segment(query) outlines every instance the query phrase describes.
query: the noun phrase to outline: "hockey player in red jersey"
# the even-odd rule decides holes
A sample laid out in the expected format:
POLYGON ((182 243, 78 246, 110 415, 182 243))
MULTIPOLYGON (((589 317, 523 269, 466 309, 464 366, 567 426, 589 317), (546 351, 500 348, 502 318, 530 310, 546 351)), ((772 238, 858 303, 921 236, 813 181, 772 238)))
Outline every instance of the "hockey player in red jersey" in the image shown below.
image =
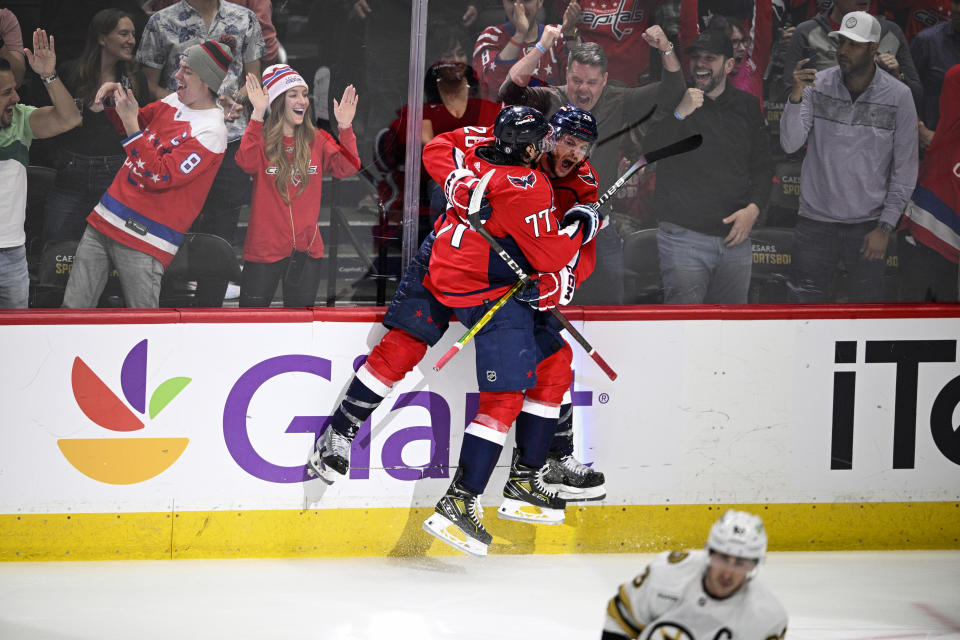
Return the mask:
POLYGON ((758 516, 742 511, 728 510, 711 528, 704 550, 665 552, 658 555, 642 574, 620 586, 617 594, 608 602, 601 640, 647 640, 666 637, 701 638, 750 638, 770 640, 783 640, 788 620, 786 611, 773 593, 755 577, 767 551, 767 537, 762 521, 758 516))
MULTIPOLYGON (((541 113, 529 107, 508 107, 501 112, 494 126, 495 141, 478 145, 464 155, 464 168, 491 177, 484 192, 490 212, 483 225, 525 273, 539 273, 549 292, 545 306, 556 305, 555 291, 566 291, 565 276, 583 245, 592 241, 600 225, 597 210, 591 207, 574 207, 556 224, 552 189, 545 175, 536 168, 543 152, 552 149, 553 130, 541 113), (547 275, 560 272, 560 282, 548 282, 547 275)), ((452 546, 473 555, 484 555, 492 538, 480 521, 478 503, 497 462, 509 430, 523 407, 524 391, 536 387, 536 369, 539 358, 534 329, 534 308, 515 298, 509 298, 475 336, 476 370, 480 391, 478 412, 465 431, 455 478, 424 525, 425 530, 452 546)), ((441 303, 456 308, 457 317, 466 325, 474 325, 516 281, 516 275, 479 232, 459 220, 447 219, 438 229, 424 285, 441 303)), ((517 425, 516 446, 498 515, 503 518, 558 525, 564 519, 565 501, 543 485, 542 469, 553 430, 543 421, 517 425)), ((461 185, 468 190, 478 188, 473 177, 464 174, 445 183, 449 195, 461 185)), ((456 208, 461 198, 447 196, 456 208)))
POLYGON ((95 307, 105 285, 110 262, 117 268, 126 303, 129 307, 158 307, 162 272, 169 265, 183 240, 184 234, 198 215, 223 158, 226 147, 226 130, 221 109, 217 106, 216 93, 232 60, 229 46, 219 42, 207 41, 187 48, 176 75, 179 85, 177 92, 140 108, 131 91, 114 82, 105 83, 97 93, 96 102, 112 96, 115 100, 116 112, 128 136, 122 143, 127 155, 124 165, 87 219, 88 224, 78 247, 63 301, 63 307, 95 307))
MULTIPOLYGON (((332 428, 326 430, 317 443, 316 451, 311 459, 311 467, 328 483, 347 472, 351 439, 359 427, 390 392, 391 388, 422 359, 428 345, 434 345, 445 331, 455 310, 439 302, 422 282, 435 236, 431 234, 424 242, 404 276, 384 319, 384 324, 390 329, 357 372, 331 421, 332 428)), ((424 162, 431 174, 441 182, 454 183, 458 186, 476 178, 472 172, 464 172, 463 158, 465 150, 490 139, 490 129, 486 127, 465 127, 437 137, 424 149, 424 162), (443 181, 450 174, 451 180, 443 181)), ((583 144, 578 151, 566 148, 576 145, 568 141, 548 156, 558 169, 557 173, 551 172, 552 179, 559 185, 564 182, 555 175, 560 174, 570 182, 559 190, 559 201, 565 206, 580 197, 586 202, 596 201, 595 175, 583 156, 583 144)), ((561 396, 569 387, 569 365, 570 351, 547 359, 553 363, 562 363, 564 354, 567 358, 565 366, 564 379, 559 384, 561 396)), ((592 262, 592 243, 585 246, 584 257, 580 262, 577 275, 585 279, 589 271, 581 275, 579 269, 592 262)), ((560 378, 556 375, 541 375, 546 359, 536 370, 538 386, 560 378)), ((457 215, 452 207, 437 223, 438 230, 457 215)), ((573 473, 575 485, 583 485, 582 474, 573 473)), ((455 199, 454 192, 448 188, 448 198, 455 199)))
MULTIPOLYGON (((539 310, 535 319, 537 346, 544 358, 536 367, 537 385, 525 393, 523 408, 517 419, 518 429, 524 429, 526 423, 547 422, 538 428, 554 432, 547 454, 543 477, 544 485, 567 501, 599 500, 606 496, 604 474, 579 462, 574 456, 571 386, 573 379, 571 346, 562 337, 559 324, 551 314, 543 311, 553 304, 568 304, 571 297, 561 297, 558 290, 551 299, 533 301, 539 310)), ((550 123, 559 134, 556 148, 541 159, 540 168, 548 177, 553 187, 556 212, 565 212, 579 206, 590 205, 598 200, 598 177, 587 160, 598 135, 596 120, 589 111, 568 104, 562 106, 551 116, 550 123)), ((557 291, 562 278, 573 284, 564 291, 571 296, 575 287, 590 277, 596 263, 596 244, 591 242, 583 246, 574 265, 563 268, 559 274, 546 276, 547 283, 556 282, 558 286, 544 290, 557 291)))
MULTIPOLYGON (((546 433, 555 432, 548 451, 543 476, 544 485, 567 501, 599 500, 606 496, 604 474, 583 464, 574 457, 571 391, 572 378, 572 350, 561 336, 559 324, 549 313, 540 310, 535 317, 535 336, 542 359, 536 369, 537 385, 525 393, 523 407, 517 419, 518 431, 536 427, 546 433)), ((596 121, 590 112, 568 104, 561 107, 549 120, 558 134, 557 147, 542 157, 539 166, 554 187, 555 212, 565 212, 578 205, 595 203, 598 199, 598 178, 587 160, 598 135, 596 121)), ((449 134, 424 149, 424 165, 439 182, 443 176, 451 176, 445 181, 454 209, 465 209, 469 188, 477 179, 474 173, 464 166, 463 154, 490 133, 486 127, 468 127, 449 134)), ((596 247, 593 242, 583 246, 575 265, 544 277, 551 286, 541 287, 550 294, 539 300, 540 288, 531 297, 527 291, 517 295, 541 309, 569 302, 575 286, 590 277, 596 262, 596 247), (569 282, 572 277, 573 286, 560 288, 561 281, 569 282)))

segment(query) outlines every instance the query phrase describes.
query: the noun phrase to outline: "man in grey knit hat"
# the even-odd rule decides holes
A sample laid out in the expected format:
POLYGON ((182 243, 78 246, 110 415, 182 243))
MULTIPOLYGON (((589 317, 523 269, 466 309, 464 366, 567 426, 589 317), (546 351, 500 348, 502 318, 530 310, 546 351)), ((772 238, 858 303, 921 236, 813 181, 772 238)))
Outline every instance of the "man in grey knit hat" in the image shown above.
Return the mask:
POLYGON ((232 60, 231 47, 219 42, 207 41, 186 48, 175 76, 177 83, 176 92, 140 108, 132 91, 115 82, 105 83, 97 93, 96 101, 101 103, 108 96, 114 98, 116 115, 128 135, 122 143, 126 156, 124 165, 87 219, 88 223, 76 252, 63 303, 68 308, 95 307, 105 285, 111 264, 117 269, 126 305, 130 307, 149 308, 158 306, 161 278, 200 211, 223 160, 227 142, 227 133, 216 93, 232 60))

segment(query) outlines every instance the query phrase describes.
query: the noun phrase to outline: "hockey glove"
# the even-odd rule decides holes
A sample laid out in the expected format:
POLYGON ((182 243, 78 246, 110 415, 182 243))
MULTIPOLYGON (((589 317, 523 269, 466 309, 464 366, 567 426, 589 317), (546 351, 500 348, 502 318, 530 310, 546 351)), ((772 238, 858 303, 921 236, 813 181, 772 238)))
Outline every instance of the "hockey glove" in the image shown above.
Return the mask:
POLYGON ((591 241, 596 235, 600 227, 601 221, 599 211, 592 206, 577 204, 568 209, 561 222, 562 232, 569 233, 572 238, 578 231, 582 233, 581 244, 585 244, 591 241))
POLYGON ((553 273, 540 273, 531 277, 531 281, 519 290, 514 296, 518 301, 526 303, 540 311, 545 311, 559 305, 566 305, 571 302, 576 286, 576 279, 570 267, 563 267, 560 271, 553 273))
MULTIPOLYGON (((467 216, 469 208, 469 203, 474 189, 479 181, 474 173, 469 169, 454 169, 446 178, 444 186, 444 193, 450 206, 449 211, 463 224, 470 225, 467 216)), ((480 218, 483 222, 489 217, 492 210, 484 198, 480 211, 480 218)))

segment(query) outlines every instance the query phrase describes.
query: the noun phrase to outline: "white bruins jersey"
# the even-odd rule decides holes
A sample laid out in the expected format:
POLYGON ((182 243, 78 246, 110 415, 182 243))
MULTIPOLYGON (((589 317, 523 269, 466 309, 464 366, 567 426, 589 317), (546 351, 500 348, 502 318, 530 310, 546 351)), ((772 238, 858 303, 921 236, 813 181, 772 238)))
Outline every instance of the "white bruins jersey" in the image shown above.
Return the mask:
POLYGON ((735 594, 723 599, 712 598, 703 588, 703 580, 709 559, 705 549, 688 552, 666 552, 660 555, 635 579, 620 586, 618 594, 610 600, 604 625, 604 637, 624 637, 642 640, 782 640, 786 634, 787 618, 786 611, 771 591, 755 579, 748 580, 735 594))

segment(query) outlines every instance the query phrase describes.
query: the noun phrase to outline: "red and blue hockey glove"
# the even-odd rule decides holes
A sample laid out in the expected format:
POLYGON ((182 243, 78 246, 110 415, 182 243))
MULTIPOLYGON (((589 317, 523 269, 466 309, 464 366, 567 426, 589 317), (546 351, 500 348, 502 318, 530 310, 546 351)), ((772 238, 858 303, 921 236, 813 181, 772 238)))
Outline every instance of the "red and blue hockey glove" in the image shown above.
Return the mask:
POLYGON ((526 303, 540 311, 545 311, 557 306, 570 304, 576 288, 576 278, 572 271, 569 267, 563 267, 560 271, 553 273, 541 273, 531 276, 531 281, 519 290, 514 296, 518 301, 526 303))
MULTIPOLYGON (((460 223, 470 225, 467 217, 471 196, 479 180, 470 169, 462 168, 453 171, 445 178, 444 193, 450 206, 448 210, 460 223)), ((493 211, 484 197, 479 214, 481 221, 485 221, 493 211)))

